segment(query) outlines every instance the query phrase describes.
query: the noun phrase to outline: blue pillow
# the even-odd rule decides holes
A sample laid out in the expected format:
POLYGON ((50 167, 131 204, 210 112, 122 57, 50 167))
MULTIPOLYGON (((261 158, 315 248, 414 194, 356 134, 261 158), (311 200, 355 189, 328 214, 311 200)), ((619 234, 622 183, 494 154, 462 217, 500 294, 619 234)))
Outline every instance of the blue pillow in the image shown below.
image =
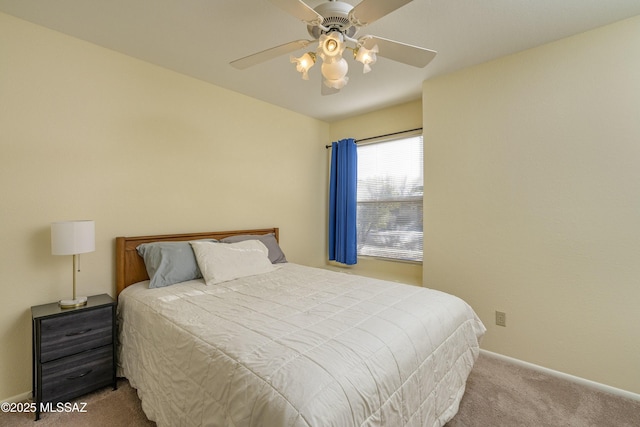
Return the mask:
MULTIPOLYGON (((150 279, 149 288, 159 288, 186 281, 201 278, 203 277, 198 267, 194 252, 188 241, 183 242, 156 242, 140 244, 136 249, 138 253, 144 260, 146 269, 150 279)), ((218 240, 212 239, 198 240, 200 241, 215 242, 218 240)))

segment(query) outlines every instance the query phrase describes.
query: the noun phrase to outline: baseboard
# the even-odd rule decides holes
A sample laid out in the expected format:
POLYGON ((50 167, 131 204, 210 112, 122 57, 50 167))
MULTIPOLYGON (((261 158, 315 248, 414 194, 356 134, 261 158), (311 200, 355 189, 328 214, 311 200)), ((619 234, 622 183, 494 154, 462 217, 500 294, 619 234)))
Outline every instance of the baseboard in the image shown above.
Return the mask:
POLYGON ((545 373, 545 374, 560 378, 588 387, 629 399, 637 401, 640 401, 640 394, 635 393, 586 379, 562 372, 554 370, 497 353, 482 349, 479 351, 487 356, 496 358, 527 368, 545 373))
POLYGON ((31 391, 26 392, 22 393, 21 394, 10 397, 4 399, 0 399, 0 402, 13 402, 11 403, 23 402, 27 400, 31 399, 32 395, 31 391))

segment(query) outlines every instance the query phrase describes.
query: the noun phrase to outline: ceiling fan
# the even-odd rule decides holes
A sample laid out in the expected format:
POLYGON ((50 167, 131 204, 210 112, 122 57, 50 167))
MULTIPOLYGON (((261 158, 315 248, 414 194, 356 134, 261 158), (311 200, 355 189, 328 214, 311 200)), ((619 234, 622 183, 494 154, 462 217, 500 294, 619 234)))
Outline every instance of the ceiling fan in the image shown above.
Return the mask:
POLYGON ((435 51, 371 35, 365 35, 355 39, 356 33, 363 27, 372 23, 412 1, 413 0, 363 0, 355 6, 339 0, 329 0, 312 8, 301 0, 269 0, 275 5, 304 22, 313 39, 309 40, 302 39, 290 42, 235 60, 230 63, 234 68, 243 69, 256 65, 279 56, 305 48, 313 43, 318 43, 315 51, 306 52, 298 58, 291 56, 290 61, 295 64, 303 79, 308 80, 308 72, 318 59, 322 60, 321 72, 323 76, 322 95, 339 92, 347 83, 348 62, 342 57, 345 48, 353 52, 353 58, 364 65, 363 72, 368 73, 377 59, 377 55, 415 67, 425 67, 436 55, 435 51))

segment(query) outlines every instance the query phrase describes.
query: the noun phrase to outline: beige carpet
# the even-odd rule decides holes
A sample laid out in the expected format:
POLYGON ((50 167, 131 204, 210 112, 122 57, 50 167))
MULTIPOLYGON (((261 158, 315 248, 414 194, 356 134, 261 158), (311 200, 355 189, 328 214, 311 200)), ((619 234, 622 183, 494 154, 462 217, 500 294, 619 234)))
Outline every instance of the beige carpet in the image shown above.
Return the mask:
MULTIPOLYGON (((462 400, 459 413, 446 427, 610 427, 640 427, 640 401, 625 399, 527 369, 482 354, 469 378, 466 392, 462 400)), ((148 421, 142 411, 135 391, 126 380, 121 379, 117 391, 106 388, 78 399, 77 402, 87 402, 86 413, 47 413, 42 415, 41 420, 34 424, 33 414, 14 414, 0 413, 0 426, 15 427, 27 426, 31 427, 138 426, 156 426, 153 422, 148 421)))
POLYGON ((465 394, 462 399, 459 412, 445 427, 515 427, 640 427, 640 401, 626 399, 536 371, 481 354, 468 380, 465 394))
POLYGON ((86 413, 42 413, 40 420, 34 423, 35 414, 29 413, 0 413, 0 427, 89 427, 108 426, 112 427, 137 426, 155 426, 156 424, 148 420, 143 412, 135 390, 131 388, 126 379, 118 379, 118 389, 114 391, 110 386, 74 400, 73 402, 86 402, 86 413))

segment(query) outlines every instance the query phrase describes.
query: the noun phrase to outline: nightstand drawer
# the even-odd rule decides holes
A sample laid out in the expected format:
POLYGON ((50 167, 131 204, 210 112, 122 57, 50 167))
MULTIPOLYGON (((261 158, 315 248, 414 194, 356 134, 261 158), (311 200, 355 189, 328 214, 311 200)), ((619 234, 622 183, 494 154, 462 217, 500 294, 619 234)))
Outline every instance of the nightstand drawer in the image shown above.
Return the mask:
POLYGON ((104 386, 112 384, 114 379, 113 362, 113 347, 109 345, 104 347, 49 362, 42 365, 42 402, 55 402, 66 401, 104 386))
POLYGON ((87 310, 67 315, 42 319, 40 326, 40 361, 43 363, 73 354, 112 343, 113 333, 112 307, 108 306, 91 310, 87 310))

